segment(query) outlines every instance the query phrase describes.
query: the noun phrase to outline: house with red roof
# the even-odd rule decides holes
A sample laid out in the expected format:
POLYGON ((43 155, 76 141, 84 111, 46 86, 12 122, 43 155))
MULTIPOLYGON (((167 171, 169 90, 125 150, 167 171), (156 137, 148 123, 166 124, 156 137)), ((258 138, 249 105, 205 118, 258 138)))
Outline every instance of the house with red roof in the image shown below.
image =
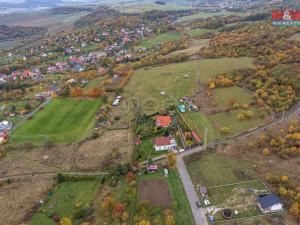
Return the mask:
POLYGON ((169 127, 171 124, 172 120, 170 116, 165 116, 157 115, 155 118, 155 122, 157 127, 169 127))
POLYGON ((193 139, 197 144, 201 144, 202 142, 201 138, 195 133, 197 132, 192 131, 191 134, 193 139))
POLYGON ((174 138, 170 137, 158 137, 154 139, 153 142, 155 150, 158 151, 171 150, 176 149, 177 145, 177 144, 174 138))
POLYGON ((101 75, 103 75, 108 71, 103 67, 99 67, 98 69, 98 73, 101 75))

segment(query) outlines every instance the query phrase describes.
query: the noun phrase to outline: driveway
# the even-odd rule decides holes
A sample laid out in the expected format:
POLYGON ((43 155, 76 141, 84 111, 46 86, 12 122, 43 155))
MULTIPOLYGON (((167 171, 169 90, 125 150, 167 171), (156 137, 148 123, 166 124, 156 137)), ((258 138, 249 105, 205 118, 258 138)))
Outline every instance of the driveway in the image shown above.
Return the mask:
MULTIPOLYGON (((198 208, 196 205, 196 201, 200 199, 199 198, 197 194, 188 172, 184 163, 183 158, 185 154, 178 154, 177 158, 177 162, 176 164, 182 183, 187 197, 193 214, 196 225, 208 225, 207 219, 203 208, 198 208)), ((203 148, 199 147, 190 151, 189 154, 193 152, 203 151, 203 148)))

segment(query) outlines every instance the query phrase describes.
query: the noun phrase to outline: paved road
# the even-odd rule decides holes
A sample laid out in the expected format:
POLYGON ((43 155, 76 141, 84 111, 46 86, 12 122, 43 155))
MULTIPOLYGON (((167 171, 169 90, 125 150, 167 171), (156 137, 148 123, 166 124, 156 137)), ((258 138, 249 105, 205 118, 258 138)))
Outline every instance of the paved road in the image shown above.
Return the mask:
MULTIPOLYGON (((185 154, 179 154, 177 158, 177 163, 176 165, 186 194, 193 214, 196 225, 208 225, 204 210, 203 208, 198 208, 196 205, 196 200, 198 200, 199 199, 193 184, 190 177, 183 160, 183 155, 185 154)), ((193 151, 201 151, 204 149, 200 147, 196 149, 193 149, 193 151)))

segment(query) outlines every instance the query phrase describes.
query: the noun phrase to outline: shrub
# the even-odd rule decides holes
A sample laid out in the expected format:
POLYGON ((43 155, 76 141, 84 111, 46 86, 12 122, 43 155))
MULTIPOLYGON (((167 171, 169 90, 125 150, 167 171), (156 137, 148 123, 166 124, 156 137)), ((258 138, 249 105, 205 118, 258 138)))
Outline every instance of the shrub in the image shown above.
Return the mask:
POLYGON ((262 153, 263 153, 264 156, 269 156, 270 154, 270 152, 268 148, 264 148, 262 153))
POLYGON ((223 134, 229 134, 230 132, 230 128, 226 127, 222 127, 221 129, 220 127, 220 132, 223 134))

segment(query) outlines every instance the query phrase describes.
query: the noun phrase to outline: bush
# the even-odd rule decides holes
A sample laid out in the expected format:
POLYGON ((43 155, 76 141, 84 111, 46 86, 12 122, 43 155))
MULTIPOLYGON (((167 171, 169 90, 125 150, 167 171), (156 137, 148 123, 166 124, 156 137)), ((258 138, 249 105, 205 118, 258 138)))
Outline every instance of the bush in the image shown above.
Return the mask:
POLYGON ((229 134, 230 132, 230 128, 226 127, 222 127, 221 129, 220 127, 220 132, 223 134, 229 134))

